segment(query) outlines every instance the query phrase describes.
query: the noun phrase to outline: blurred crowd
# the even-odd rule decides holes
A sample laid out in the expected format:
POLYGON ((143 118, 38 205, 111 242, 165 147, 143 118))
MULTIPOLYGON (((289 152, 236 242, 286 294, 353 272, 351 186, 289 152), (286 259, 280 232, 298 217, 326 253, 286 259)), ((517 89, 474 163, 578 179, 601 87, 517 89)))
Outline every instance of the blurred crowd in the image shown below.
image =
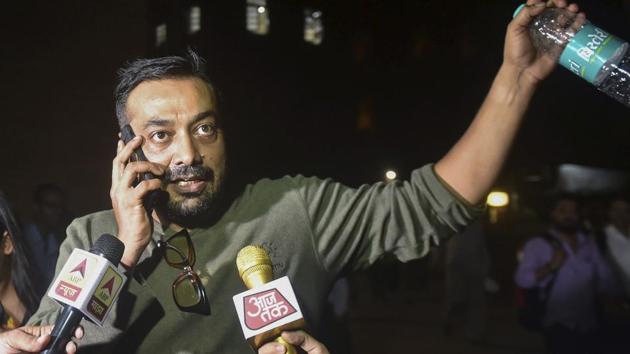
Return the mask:
MULTIPOLYGON (((629 353, 630 343, 627 335, 630 331, 630 200, 625 194, 583 198, 572 194, 557 193, 547 198, 538 210, 521 209, 504 223, 497 236, 497 227, 489 216, 471 225, 462 233, 454 236, 444 247, 437 248, 426 258, 409 265, 386 259, 382 260, 366 275, 371 301, 391 304, 402 301, 419 301, 395 295, 402 293, 418 294, 418 289, 443 285, 444 292, 441 301, 443 305, 441 323, 436 320, 446 338, 456 336, 464 338, 471 345, 492 347, 493 333, 487 329, 494 319, 489 316, 488 306, 508 298, 514 314, 513 320, 522 331, 539 335, 548 353, 629 353), (507 270, 511 273, 509 283, 495 278, 507 270), (490 247, 491 235, 501 240, 501 247, 490 247), (514 262, 506 262, 505 252, 509 253, 514 262), (526 214, 534 212, 538 216, 534 218, 526 214)), ((365 291, 353 291, 352 286, 347 293, 350 298, 366 297, 365 291)), ((361 281, 353 277, 350 283, 355 285, 361 281)))

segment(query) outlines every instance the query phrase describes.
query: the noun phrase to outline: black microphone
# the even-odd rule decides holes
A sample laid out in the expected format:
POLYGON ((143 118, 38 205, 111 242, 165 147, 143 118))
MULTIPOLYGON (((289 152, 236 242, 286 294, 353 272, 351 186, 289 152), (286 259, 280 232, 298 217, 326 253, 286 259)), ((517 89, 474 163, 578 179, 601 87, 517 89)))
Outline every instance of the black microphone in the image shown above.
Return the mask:
MULTIPOLYGON (((52 338, 46 349, 41 353, 50 354, 65 353, 65 347, 71 339, 76 328, 84 317, 100 320, 103 320, 124 282, 123 277, 116 270, 109 269, 106 263, 98 260, 94 261, 84 255, 85 251, 75 249, 71 255, 49 291, 49 296, 63 303, 63 308, 55 323, 51 336, 52 338)), ((104 233, 93 245, 89 253, 103 258, 116 267, 120 263, 124 250, 124 243, 114 236, 104 233)))

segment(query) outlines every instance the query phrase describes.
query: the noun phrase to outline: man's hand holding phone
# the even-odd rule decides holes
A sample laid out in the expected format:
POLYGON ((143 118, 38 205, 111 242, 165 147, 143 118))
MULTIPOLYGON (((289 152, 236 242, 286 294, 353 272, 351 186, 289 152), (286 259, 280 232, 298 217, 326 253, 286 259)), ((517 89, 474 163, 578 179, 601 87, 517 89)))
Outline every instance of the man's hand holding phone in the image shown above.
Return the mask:
POLYGON ((117 155, 113 160, 112 173, 112 185, 110 191, 110 195, 114 212, 118 227, 118 236, 125 245, 125 251, 121 261, 126 267, 134 267, 143 251, 151 240, 152 228, 151 215, 144 203, 145 198, 150 192, 159 190, 161 186, 161 181, 159 177, 163 175, 166 167, 149 161, 130 161, 136 149, 141 149, 143 138, 138 135, 125 145, 122 140, 118 140, 117 155), (143 175, 148 172, 152 173, 155 178, 149 179, 142 179, 137 183, 139 175, 143 175))

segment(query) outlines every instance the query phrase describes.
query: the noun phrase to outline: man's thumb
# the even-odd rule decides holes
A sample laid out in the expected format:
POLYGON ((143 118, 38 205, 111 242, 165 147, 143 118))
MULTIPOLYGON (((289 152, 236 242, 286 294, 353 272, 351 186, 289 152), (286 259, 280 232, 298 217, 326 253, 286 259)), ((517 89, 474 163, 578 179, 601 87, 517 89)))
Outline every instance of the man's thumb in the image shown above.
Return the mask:
POLYGON ((6 333, 6 340, 5 342, 8 347, 17 351, 27 352, 38 352, 42 351, 50 340, 50 335, 34 336, 23 331, 19 329, 17 329, 6 333))

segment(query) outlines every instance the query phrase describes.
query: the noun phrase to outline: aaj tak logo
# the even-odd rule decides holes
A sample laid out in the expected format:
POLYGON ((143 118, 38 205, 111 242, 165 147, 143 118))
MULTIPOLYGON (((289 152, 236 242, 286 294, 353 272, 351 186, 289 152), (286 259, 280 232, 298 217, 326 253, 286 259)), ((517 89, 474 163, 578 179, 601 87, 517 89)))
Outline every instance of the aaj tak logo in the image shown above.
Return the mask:
POLYGON ((233 296, 233 301, 245 339, 249 339, 264 333, 272 329, 293 325, 303 320, 302 312, 293 289, 287 276, 280 278, 238 294, 233 296))
POLYGON ((269 325, 297 312, 295 308, 291 305, 278 289, 274 288, 243 297, 243 303, 245 315, 245 325, 251 330, 257 330, 269 325))

